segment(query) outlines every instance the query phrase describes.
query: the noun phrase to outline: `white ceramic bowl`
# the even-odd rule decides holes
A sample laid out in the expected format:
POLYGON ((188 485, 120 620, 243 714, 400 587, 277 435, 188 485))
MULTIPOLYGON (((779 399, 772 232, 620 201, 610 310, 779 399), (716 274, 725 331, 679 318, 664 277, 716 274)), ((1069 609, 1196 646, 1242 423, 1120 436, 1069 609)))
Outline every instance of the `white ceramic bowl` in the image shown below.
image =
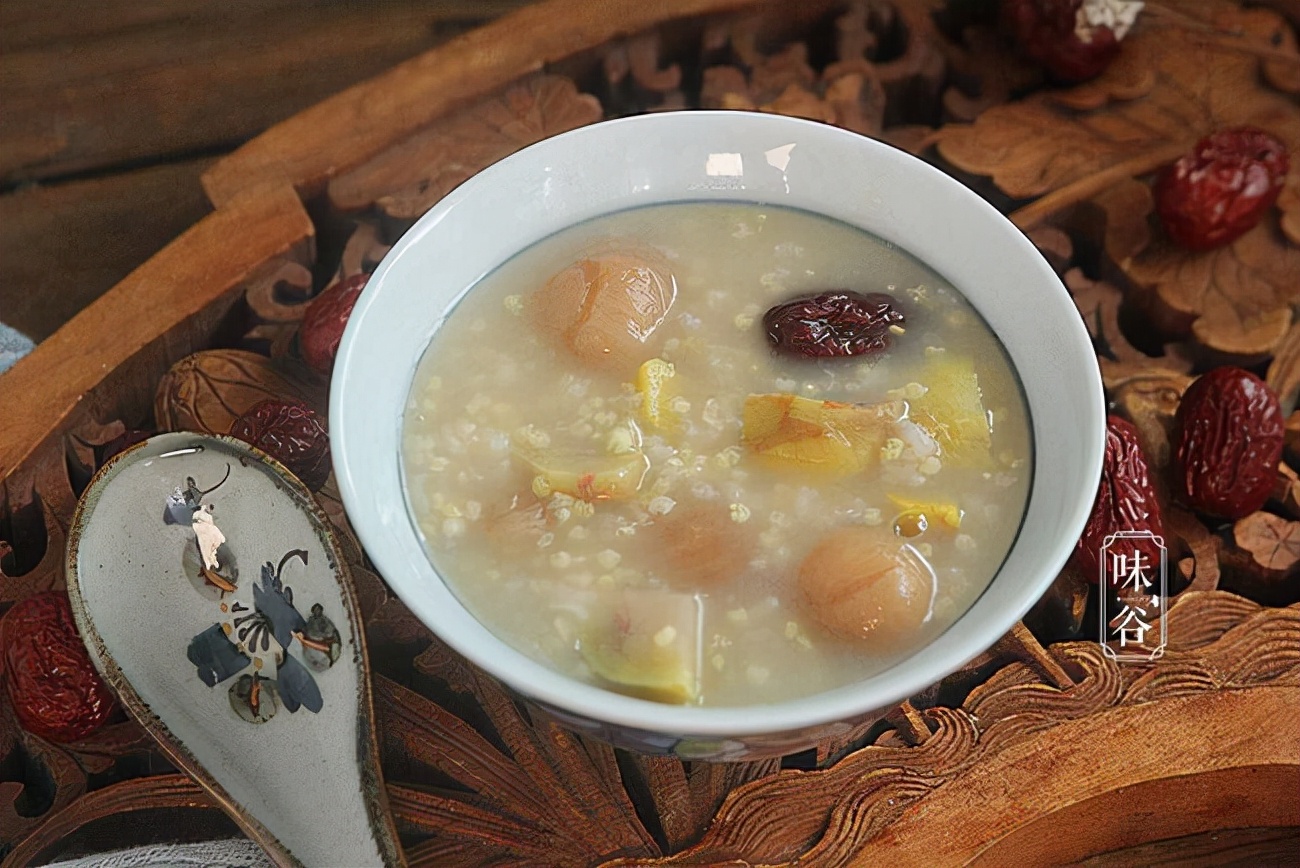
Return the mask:
POLYGON ((627 746, 697 758, 735 758, 797 750, 921 691, 993 645, 1050 586, 1081 532, 1097 488, 1104 447, 1104 405, 1097 362, 1079 315, 1059 279, 1030 242, 990 205, 955 180, 902 151, 831 126, 768 114, 682 111, 599 123, 538 143, 489 168, 459 187, 419 220, 383 260, 352 313, 333 372, 330 419, 333 457, 346 509, 365 547, 391 588, 430 629, 470 660, 575 726, 627 746), (768 203, 812 211, 863 228, 909 251, 961 290, 1000 337, 1021 377, 1033 422, 1034 474, 1025 521, 1003 568, 977 602, 944 633, 901 663, 858 683, 785 703, 743 708, 673 706, 627 697, 563 676, 509 647, 471 616, 432 566, 407 507, 400 461, 402 415, 418 360, 457 302, 480 279, 517 252, 559 230, 600 215, 653 204, 698 200, 768 203))

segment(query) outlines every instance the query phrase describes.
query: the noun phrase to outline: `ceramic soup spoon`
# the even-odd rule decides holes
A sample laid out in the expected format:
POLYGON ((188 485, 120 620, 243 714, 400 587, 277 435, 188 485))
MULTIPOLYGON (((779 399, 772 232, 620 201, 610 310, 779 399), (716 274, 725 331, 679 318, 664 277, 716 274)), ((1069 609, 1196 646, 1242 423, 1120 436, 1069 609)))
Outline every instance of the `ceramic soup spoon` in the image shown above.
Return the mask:
POLYGON ((402 856, 386 803, 377 755, 363 630, 348 571, 325 518, 307 490, 275 460, 237 440, 186 433, 158 435, 115 456, 96 474, 74 514, 67 554, 68 591, 77 623, 95 664, 125 706, 175 763, 203 785, 248 835, 282 865, 401 865, 402 856))

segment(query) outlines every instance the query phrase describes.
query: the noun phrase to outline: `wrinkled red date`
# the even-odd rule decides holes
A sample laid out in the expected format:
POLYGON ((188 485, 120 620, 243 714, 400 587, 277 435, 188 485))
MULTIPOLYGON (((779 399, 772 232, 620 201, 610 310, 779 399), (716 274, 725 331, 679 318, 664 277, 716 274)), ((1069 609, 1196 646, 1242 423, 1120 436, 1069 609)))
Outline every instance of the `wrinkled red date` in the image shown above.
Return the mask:
POLYGON ((318 373, 328 376, 331 372, 344 330, 356 301, 369 280, 369 274, 357 274, 333 284, 325 290, 307 307, 299 331, 299 348, 305 362, 318 373))
MULTIPOLYGON (((1140 448, 1137 430, 1130 422, 1115 416, 1107 418, 1106 448, 1100 486, 1090 515, 1075 550, 1075 562, 1090 580, 1099 582, 1102 575, 1102 552, 1110 535, 1123 531, 1148 531, 1163 540, 1165 535, 1160 506, 1156 497, 1146 459, 1140 448)), ((1120 541, 1112 544, 1108 550, 1112 556, 1129 556, 1140 548, 1149 555, 1148 545, 1140 542, 1120 541)), ((1121 583, 1123 576, 1120 572, 1107 568, 1106 579, 1113 584, 1121 583)))
POLYGON ((1279 196, 1289 169, 1289 158, 1284 143, 1267 132, 1249 127, 1239 127, 1219 131, 1200 140, 1192 151, 1165 169, 1158 178, 1154 188, 1156 208, 1167 233, 1177 244, 1192 250, 1206 250, 1229 243, 1254 227, 1279 196))
POLYGON ((231 435, 261 449, 283 464, 312 491, 318 490, 327 481, 331 467, 331 458, 327 428, 319 416, 305 403, 294 400, 268 399, 256 404, 236 420, 231 430, 231 435))
POLYGON ((29 732, 57 743, 67 743, 85 738, 103 726, 115 708, 114 698, 95 670, 77 631, 67 596, 59 591, 40 593, 16 603, 0 621, 0 643, 3 647, 5 682, 18 722, 29 732))
POLYGON ((854 356, 885 351, 891 344, 890 326, 903 326, 905 317, 893 296, 882 293, 863 294, 845 290, 838 290, 797 298, 771 308, 764 316, 763 323, 767 336, 777 350, 790 354, 809 357, 833 357, 854 356))
POLYGON ((1284 421, 1278 399, 1261 379, 1237 367, 1220 367, 1201 376, 1185 392, 1175 415, 1174 470, 1180 494, 1192 508, 1215 517, 1235 520, 1262 508, 1271 493, 1284 442, 1284 421))
POLYGON ((1085 0, 1002 0, 1001 13, 1004 24, 1025 55, 1041 65, 1056 79, 1067 82, 1081 82, 1095 77, 1105 70, 1120 53, 1121 45, 1114 32, 1107 26, 1088 27, 1080 25, 1080 10, 1085 0))

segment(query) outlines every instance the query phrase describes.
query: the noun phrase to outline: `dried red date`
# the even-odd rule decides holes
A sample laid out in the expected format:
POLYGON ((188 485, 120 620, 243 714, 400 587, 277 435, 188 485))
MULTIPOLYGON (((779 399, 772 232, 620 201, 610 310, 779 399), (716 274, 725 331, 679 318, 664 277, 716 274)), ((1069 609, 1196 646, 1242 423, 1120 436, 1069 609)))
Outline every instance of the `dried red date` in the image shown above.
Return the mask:
POLYGON ((1143 5, 1129 0, 1002 0, 1001 13, 1004 24, 1025 55, 1039 64, 1056 79, 1067 82, 1082 82, 1102 73, 1120 53, 1120 43, 1143 5))
POLYGON ((43 592, 16 603, 0 621, 0 643, 3 647, 5 683, 18 721, 27 731, 54 742, 65 743, 84 739, 105 724, 115 708, 114 698, 95 670, 77 631, 67 596, 59 592, 43 592))
POLYGON ((882 293, 863 294, 845 290, 837 290, 794 299, 771 308, 764 316, 763 323, 769 339, 778 351, 808 357, 833 357, 854 356, 884 351, 891 345, 891 327, 900 327, 906 322, 894 296, 882 293))
POLYGON ((308 306, 299 329, 299 345, 303 359, 316 372, 325 375, 330 374, 348 320, 357 299, 369 280, 369 274, 358 274, 340 281, 327 288, 308 306))
POLYGON ((270 399, 257 403, 236 420, 231 429, 231 435, 261 449, 283 464, 311 490, 316 492, 326 481, 332 467, 327 428, 318 415, 307 404, 295 400, 270 399))
MULTIPOLYGON (((1140 448, 1137 429, 1124 419, 1110 415, 1107 420, 1106 448, 1100 486, 1090 515, 1075 550, 1075 562, 1091 581, 1100 581, 1103 566, 1107 566, 1106 577, 1113 584, 1121 583, 1124 575, 1101 561, 1103 551, 1111 534, 1128 531, 1148 531, 1163 540, 1165 535, 1161 512, 1146 459, 1140 448)), ((1147 556, 1158 556, 1158 546, 1140 541, 1114 541, 1107 550, 1113 556, 1126 557, 1125 563, 1132 563, 1132 553, 1141 549, 1147 556)))
POLYGON ((1179 493, 1193 509, 1220 518, 1237 520, 1261 508, 1270 496, 1284 443, 1284 422, 1278 399, 1262 380, 1241 368, 1221 367, 1202 375, 1185 391, 1175 416, 1174 448, 1174 472, 1179 493))
POLYGON ((1284 143, 1268 133, 1248 126, 1219 131, 1200 140, 1191 153, 1182 157, 1162 172, 1154 187, 1156 208, 1167 233, 1172 240, 1189 250, 1206 250, 1229 243, 1254 227, 1279 196, 1289 169, 1289 158, 1284 143))

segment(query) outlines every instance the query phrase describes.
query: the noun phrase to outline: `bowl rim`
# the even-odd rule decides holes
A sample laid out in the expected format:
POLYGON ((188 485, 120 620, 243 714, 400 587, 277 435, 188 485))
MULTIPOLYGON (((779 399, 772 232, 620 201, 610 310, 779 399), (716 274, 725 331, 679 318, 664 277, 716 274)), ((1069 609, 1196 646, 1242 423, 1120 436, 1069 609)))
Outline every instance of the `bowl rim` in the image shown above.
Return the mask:
MULTIPOLYGON (((927 688, 988 649, 1023 617, 1063 568, 1092 508, 1095 486, 1072 500, 1063 524, 1075 531, 1068 541, 1054 542, 1037 575, 1024 580, 1016 603, 982 620, 960 640, 951 638, 998 580, 1006 562, 968 609, 923 646, 872 676, 837 688, 778 703, 731 706, 670 705, 632 697, 574 679, 522 654, 482 626, 453 594, 429 561, 407 503, 400 453, 391 458, 398 467, 398 491, 388 493, 401 501, 401 519, 366 508, 364 494, 373 481, 364 469, 366 444, 352 445, 362 438, 346 412, 353 393, 365 387, 349 374, 368 348, 361 348, 367 319, 384 300, 387 275, 405 251, 446 220, 453 219, 460 205, 528 161, 547 155, 560 159, 575 139, 632 136, 644 125, 697 124, 702 136, 710 125, 786 131, 806 137, 849 140, 871 158, 897 162, 919 182, 938 186, 948 198, 1000 225, 1009 256, 1014 252, 1055 290, 1046 307, 1068 305, 1073 320, 1064 353, 1090 360, 1083 370, 1071 369, 1072 385, 1096 412, 1096 425, 1081 429, 1083 479, 1100 479, 1105 441, 1105 407, 1099 367, 1087 331, 1060 279, 1028 238, 988 202, 948 174, 891 145, 827 124, 779 115, 738 111, 690 110, 622 117, 578 128, 525 147, 465 181, 416 221, 389 250, 356 303, 338 350, 330 392, 330 433, 334 466, 342 501, 358 535, 388 585, 434 635, 488 673, 528 697, 577 717, 632 730, 709 738, 773 735, 850 720, 887 708, 927 688), (433 579, 456 600, 451 614, 437 608, 401 572, 420 565, 410 554, 414 545, 433 579), (389 547, 399 537, 402 551, 389 547)), ((413 369, 404 377, 403 404, 397 410, 398 445, 413 369)), ((443 312, 445 318, 474 283, 459 288, 443 312)), ((1033 482, 1021 526, 1033 510, 1033 482)), ((1036 474, 1040 448, 1035 434, 1033 446, 1036 474)), ((644 204, 700 200, 678 197, 644 204)), ((573 224, 565 222, 548 231, 548 236, 573 224)), ((1019 533, 1007 557, 1021 545, 1019 533)), ((487 275, 505 259, 482 270, 487 275)))

